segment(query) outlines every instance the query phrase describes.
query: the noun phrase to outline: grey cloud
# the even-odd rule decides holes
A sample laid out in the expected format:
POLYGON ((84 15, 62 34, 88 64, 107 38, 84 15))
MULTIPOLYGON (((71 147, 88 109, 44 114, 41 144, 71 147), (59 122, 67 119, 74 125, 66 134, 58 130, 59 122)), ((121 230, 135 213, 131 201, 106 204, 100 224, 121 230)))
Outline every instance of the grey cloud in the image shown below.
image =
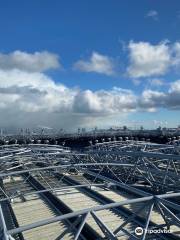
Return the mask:
POLYGON ((5 70, 17 69, 30 72, 43 72, 50 69, 55 69, 61 67, 60 63, 59 62, 59 58, 57 54, 52 53, 45 51, 40 52, 30 53, 19 51, 15 51, 8 54, 6 54, 0 53, 0 69, 5 70))
POLYGON ((65 127, 69 129, 75 128, 80 125, 85 126, 94 126, 97 124, 105 124, 113 122, 113 118, 121 120, 125 116, 130 113, 140 111, 155 111, 161 108, 176 110, 180 110, 180 79, 170 84, 169 90, 165 92, 148 89, 142 92, 139 96, 132 91, 115 87, 109 90, 100 90, 96 91, 88 90, 81 90, 73 88, 69 88, 59 83, 55 83, 50 77, 43 73, 30 73, 18 70, 14 70, 4 71, 0 70, 0 126, 9 126, 20 125, 29 127, 36 125, 40 125, 58 127, 65 127))
POLYGON ((160 108, 171 109, 176 110, 180 109, 180 80, 171 83, 169 90, 166 92, 147 90, 143 91, 141 95, 137 95, 129 90, 119 88, 115 88, 108 90, 100 90, 96 91, 86 90, 80 90, 67 87, 61 84, 57 84, 49 77, 43 74, 28 73, 28 80, 26 84, 20 80, 27 76, 27 73, 14 71, 10 73, 2 73, 0 70, 0 80, 1 78, 1 74, 6 81, 6 84, 0 81, 0 125, 10 124, 9 125, 22 123, 28 125, 32 125, 36 123, 38 125, 58 126, 60 127, 65 126, 69 128, 75 127, 79 124, 90 126, 103 119, 105 125, 111 115, 121 118, 127 114, 132 112, 143 111, 155 111, 160 108), (6 120, 8 116, 8 121, 6 120))
POLYGON ((173 83, 171 83, 171 86, 168 92, 164 92, 148 90, 144 91, 141 98, 139 100, 138 107, 141 109, 147 110, 152 108, 156 109, 161 108, 175 110, 180 110, 180 80, 178 80, 173 83), (176 89, 175 87, 176 85, 176 89))
POLYGON ((76 112, 83 113, 98 114, 102 114, 123 113, 128 112, 134 109, 135 108, 136 100, 136 96, 130 91, 125 90, 118 88, 114 88, 108 91, 102 90, 101 90, 93 92, 89 90, 84 91, 80 91, 75 97, 73 105, 73 110, 76 112))
POLYGON ((46 91, 40 91, 39 89, 33 88, 29 86, 28 88, 28 86, 24 87, 13 86, 5 88, 0 87, 0 94, 13 94, 28 95, 44 95, 48 92, 46 91))

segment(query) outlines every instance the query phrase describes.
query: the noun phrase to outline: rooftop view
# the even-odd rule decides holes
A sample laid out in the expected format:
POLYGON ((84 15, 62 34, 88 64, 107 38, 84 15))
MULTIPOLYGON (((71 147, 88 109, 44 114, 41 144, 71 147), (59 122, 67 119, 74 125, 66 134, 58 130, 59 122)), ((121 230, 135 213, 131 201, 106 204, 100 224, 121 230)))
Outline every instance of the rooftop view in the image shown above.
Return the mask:
POLYGON ((156 1, 146 0, 75 0, 19 0, 15 1, 1 0, 0 5, 0 240, 150 240, 180 240, 180 64, 180 2, 176 0, 160 0, 156 1))

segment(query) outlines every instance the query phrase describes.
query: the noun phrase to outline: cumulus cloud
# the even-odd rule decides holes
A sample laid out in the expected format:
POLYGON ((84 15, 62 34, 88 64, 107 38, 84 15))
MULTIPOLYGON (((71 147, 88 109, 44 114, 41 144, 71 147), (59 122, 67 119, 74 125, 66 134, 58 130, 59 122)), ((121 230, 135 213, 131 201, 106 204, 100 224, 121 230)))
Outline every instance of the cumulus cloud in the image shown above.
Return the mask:
POLYGON ((157 91, 154 91, 149 89, 144 91, 143 90, 142 96, 139 101, 139 107, 143 109, 151 112, 154 111, 159 107, 163 107, 166 101, 167 95, 165 93, 157 91))
POLYGON ((158 44, 154 45, 148 42, 136 42, 130 41, 128 46, 130 63, 128 68, 127 69, 128 74, 129 76, 134 78, 153 77, 161 76, 168 72, 170 70, 179 70, 180 68, 180 42, 171 43, 166 41, 162 42, 158 44))
POLYGON ((49 77, 43 73, 31 73, 18 70, 10 70, 8 71, 0 70, 0 93, 4 95, 1 100, 2 103, 4 100, 4 96, 11 94, 18 96, 17 100, 13 102, 13 106, 20 110, 30 112, 35 112, 44 110, 49 112, 56 111, 69 108, 70 98, 73 98, 75 91, 68 88, 61 84, 57 84, 49 77))
POLYGON ((173 109, 175 110, 180 109, 180 80, 171 83, 169 90, 167 92, 155 91, 148 89, 144 91, 140 95, 136 95, 133 91, 119 88, 115 88, 108 90, 100 90, 96 91, 86 90, 82 90, 74 88, 69 88, 61 84, 56 83, 48 76, 43 73, 29 73, 18 70, 11 70, 7 71, 1 70, 0 75, 0 126, 25 126, 29 127, 34 126, 41 125, 57 127, 64 127, 68 129, 76 128, 78 126, 93 126, 98 123, 102 125, 102 119, 105 126, 113 117, 120 119, 129 113, 137 111, 155 111, 159 108, 173 109))
POLYGON ((30 72, 43 72, 50 69, 55 69, 60 67, 59 59, 58 55, 46 51, 40 52, 30 53, 19 51, 14 51, 14 52, 7 54, 0 53, 0 69, 6 70, 17 69, 30 72))
POLYGON ((100 53, 94 52, 93 52, 89 60, 81 60, 77 61, 74 65, 74 69, 76 69, 83 72, 95 72, 101 74, 109 75, 113 75, 115 72, 113 60, 107 56, 99 54, 100 53))
POLYGON ((145 17, 150 18, 152 18, 154 20, 158 20, 158 12, 155 10, 151 10, 149 11, 148 11, 146 15, 145 16, 145 17))
MULTIPOLYGON (((0 85, 1 103, 5 103, 10 96, 14 96, 13 100, 9 101, 13 103, 11 107, 16 107, 16 108, 25 112, 36 112, 40 111, 55 112, 62 112, 81 113, 85 114, 90 113, 113 113, 121 111, 127 111, 134 105, 135 95, 130 91, 117 88, 108 91, 102 90, 96 91, 86 90, 82 91, 78 89, 73 88, 69 88, 61 84, 56 83, 48 76, 43 73, 29 73, 18 70, 14 70, 8 71, 0 70, 0 85)), ((8 104, 7 107, 10 107, 8 104)))
POLYGON ((171 56, 168 44, 165 42, 160 43, 156 45, 153 45, 147 42, 140 42, 134 43, 136 42, 131 41, 128 46, 129 50, 130 65, 127 70, 129 75, 132 77, 137 78, 141 77, 154 76, 162 75, 166 73, 171 63, 171 56))
POLYGON ((159 108, 169 109, 174 110, 180 110, 180 80, 178 80, 176 81, 171 83, 170 86, 169 90, 166 92, 158 91, 154 91, 149 89, 144 91, 142 94, 141 98, 139 99, 138 106, 141 109, 147 110, 147 111, 152 109, 155 111, 159 108))
POLYGON ((100 90, 102 91, 94 91, 88 90, 84 91, 74 88, 69 88, 59 83, 55 83, 51 77, 44 73, 36 72, 29 72, 16 69, 7 70, 1 69, 0 74, 0 126, 24 126, 29 127, 41 124, 46 126, 73 128, 80 125, 92 125, 101 120, 102 116, 107 116, 104 120, 104 125, 112 114, 120 114, 121 116, 125 113, 131 111, 134 107, 134 94, 130 91, 115 88, 108 91, 100 90))
POLYGON ((70 88, 60 83, 55 82, 52 78, 45 73, 33 71, 24 70, 12 67, 11 69, 5 69, 0 67, 0 126, 31 127, 41 125, 54 127, 58 128, 63 127, 67 129, 73 129, 79 126, 93 126, 99 124, 106 125, 114 120, 111 119, 121 119, 129 113, 137 111, 155 111, 159 108, 173 109, 174 110, 180 109, 180 79, 170 84, 168 92, 154 91, 148 88, 139 95, 130 90, 115 87, 108 90, 99 90, 95 91, 89 90, 83 90, 75 88, 70 88))
POLYGON ((129 112, 134 110, 136 105, 136 97, 133 93, 132 91, 126 90, 119 88, 114 88, 108 91, 102 90, 101 90, 93 92, 89 90, 79 92, 76 96, 74 100, 74 111, 77 112, 81 113, 100 114, 107 114, 120 113, 124 113, 129 112))

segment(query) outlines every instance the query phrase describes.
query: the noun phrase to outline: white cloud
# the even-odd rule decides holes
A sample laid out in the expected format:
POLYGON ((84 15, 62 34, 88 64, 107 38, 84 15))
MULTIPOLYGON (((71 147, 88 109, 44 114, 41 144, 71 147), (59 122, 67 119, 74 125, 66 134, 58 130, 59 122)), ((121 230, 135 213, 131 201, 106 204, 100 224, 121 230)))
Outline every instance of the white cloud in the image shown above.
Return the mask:
POLYGON ((154 45, 148 42, 136 42, 130 41, 128 47, 130 64, 127 70, 129 76, 135 78, 151 77, 154 76, 154 77, 161 76, 168 72, 170 70, 180 70, 180 42, 171 43, 166 41, 165 42, 161 42, 158 44, 154 45))
POLYGON ((122 119, 126 114, 138 111, 144 111, 155 112, 158 108, 173 109, 175 110, 180 109, 180 80, 171 83, 169 90, 167 92, 155 91, 148 89, 142 92, 142 95, 137 95, 129 90, 119 88, 115 88, 108 90, 100 90, 96 91, 86 90, 81 90, 73 88, 69 88, 61 84, 57 84, 49 77, 43 73, 29 73, 18 70, 1 71, 0 70, 0 126, 24 126, 28 127, 40 125, 59 127, 64 127, 68 129, 76 128, 78 126, 93 126, 97 124, 106 125, 111 123, 113 118, 117 120, 117 118, 122 119))
POLYGON ((113 75, 115 73, 114 64, 111 58, 107 57, 109 56, 102 55, 96 52, 93 52, 89 60, 81 60, 77 61, 74 65, 74 69, 76 69, 83 72, 95 72, 101 74, 109 75, 113 75))
POLYGON ((8 102, 7 108, 10 104, 10 103, 18 109, 27 112, 37 112, 43 110, 50 112, 59 112, 84 113, 84 114, 91 113, 115 113, 120 111, 124 112, 129 111, 130 108, 134 106, 135 98, 134 94, 130 91, 117 88, 108 91, 102 90, 96 91, 94 92, 89 90, 81 91, 82 90, 68 88, 64 85, 55 83, 51 78, 46 75, 42 73, 29 73, 18 70, 14 70, 4 71, 0 70, 0 90, 1 102, 7 102, 6 98, 12 98, 9 96, 14 96, 13 101, 8 102))
POLYGON ((93 92, 89 90, 78 92, 80 93, 76 95, 74 102, 74 110, 77 112, 81 113, 102 114, 127 113, 126 112, 134 111, 133 110, 135 109, 136 101, 136 97, 133 93, 133 92, 119 88, 114 88, 110 90, 109 91, 101 90, 93 92))
POLYGON ((56 54, 45 51, 32 53, 32 54, 20 51, 15 51, 13 52, 8 54, 4 54, 0 53, 0 69, 6 70, 13 69, 17 69, 30 72, 42 72, 51 69, 55 69, 60 67, 59 58, 56 54))
POLYGON ((170 66, 171 62, 171 57, 169 47, 167 43, 165 42, 160 43, 156 45, 153 45, 147 42, 140 42, 136 43, 132 41, 129 44, 129 51, 130 51, 129 55, 130 61, 130 65, 127 70, 129 75, 134 78, 146 77, 151 76, 156 76, 165 74, 168 70, 170 66))
POLYGON ((59 127, 74 128, 79 125, 87 125, 91 126, 105 115, 104 124, 106 124, 112 114, 119 114, 122 116, 127 112, 134 110, 135 97, 134 94, 130 91, 115 88, 108 91, 103 90, 94 92, 89 90, 83 91, 73 88, 69 88, 61 84, 56 83, 47 75, 43 73, 25 72, 21 70, 13 69, 11 70, 0 70, 0 126, 22 126, 30 127, 36 125, 43 125, 59 127))
POLYGON ((170 84, 168 92, 154 91, 150 89, 145 90, 142 94, 138 95, 132 91, 115 87, 109 90, 100 90, 96 91, 79 89, 66 87, 63 84, 57 83, 50 77, 47 74, 39 72, 31 72, 18 69, 11 68, 13 69, 0 69, 0 126, 7 126, 30 127, 39 125, 56 127, 58 128, 63 127, 67 129, 75 128, 78 126, 93 126, 97 123, 107 125, 113 119, 121 119, 129 113, 137 111, 154 111, 160 108, 173 109, 175 110, 180 109, 180 80, 177 81, 170 84))
MULTIPOLYGON (((0 70, 0 92, 5 96, 11 94, 18 96, 18 98, 11 104, 18 109, 27 112, 34 112, 42 110, 50 111, 51 112, 65 109, 70 108, 69 106, 70 98, 73 98, 75 91, 68 88, 61 84, 57 84, 49 77, 43 73, 31 73, 18 70, 10 70, 6 71, 0 70)), ((0 100, 3 101, 3 98, 0 100)))
POLYGON ((152 18, 154 20, 158 20, 158 12, 155 10, 152 10, 148 11, 146 15, 145 16, 145 17, 152 18))

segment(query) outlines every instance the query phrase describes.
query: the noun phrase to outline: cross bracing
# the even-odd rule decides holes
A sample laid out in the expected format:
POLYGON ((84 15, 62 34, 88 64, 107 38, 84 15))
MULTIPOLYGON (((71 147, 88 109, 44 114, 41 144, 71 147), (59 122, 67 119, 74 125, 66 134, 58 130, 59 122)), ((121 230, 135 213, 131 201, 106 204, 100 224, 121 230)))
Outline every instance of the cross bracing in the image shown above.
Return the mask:
POLYGON ((38 144, 1 146, 0 155, 0 239, 18 239, 22 240, 31 239, 100 239, 179 239, 180 233, 180 154, 180 148, 176 146, 130 141, 115 141, 107 143, 96 144, 82 150, 75 151, 58 145, 38 144), (144 230, 140 236, 135 233, 136 227, 140 227, 144 230))

